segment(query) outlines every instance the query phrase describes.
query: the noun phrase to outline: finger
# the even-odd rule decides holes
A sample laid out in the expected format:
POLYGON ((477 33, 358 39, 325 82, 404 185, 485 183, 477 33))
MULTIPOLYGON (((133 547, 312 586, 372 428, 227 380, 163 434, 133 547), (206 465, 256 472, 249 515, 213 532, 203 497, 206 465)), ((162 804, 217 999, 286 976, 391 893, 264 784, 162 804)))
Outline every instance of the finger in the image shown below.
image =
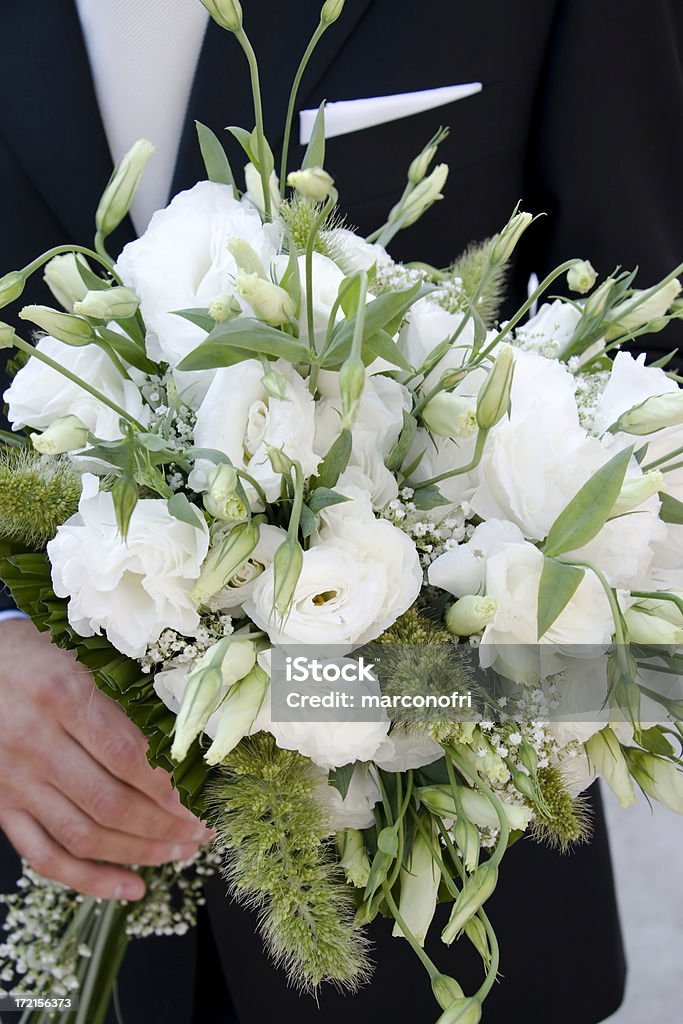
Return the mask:
POLYGON ((169 774, 160 769, 152 769, 147 759, 147 741, 139 729, 129 720, 121 707, 98 691, 91 682, 87 699, 80 699, 75 706, 71 705, 61 720, 66 731, 94 758, 112 775, 145 794, 156 803, 182 819, 196 821, 194 817, 180 802, 177 792, 173 790, 169 774))
POLYGON ((98 825, 134 836, 173 843, 206 842, 209 834, 195 817, 183 818, 164 809, 144 794, 108 772, 69 736, 60 731, 59 738, 55 738, 52 754, 48 755, 46 767, 49 771, 48 781, 98 825))
POLYGON ((77 891, 99 899, 139 900, 144 896, 145 886, 141 878, 133 872, 112 866, 97 864, 91 861, 78 859, 67 853, 26 811, 8 811, 3 814, 2 828, 19 855, 42 877, 61 883, 77 891))
POLYGON ((198 843, 171 843, 135 836, 103 827, 84 814, 79 808, 52 786, 33 787, 27 809, 38 823, 70 854, 80 860, 93 860, 124 865, 158 865, 175 861, 189 860, 195 855, 199 847, 198 843))

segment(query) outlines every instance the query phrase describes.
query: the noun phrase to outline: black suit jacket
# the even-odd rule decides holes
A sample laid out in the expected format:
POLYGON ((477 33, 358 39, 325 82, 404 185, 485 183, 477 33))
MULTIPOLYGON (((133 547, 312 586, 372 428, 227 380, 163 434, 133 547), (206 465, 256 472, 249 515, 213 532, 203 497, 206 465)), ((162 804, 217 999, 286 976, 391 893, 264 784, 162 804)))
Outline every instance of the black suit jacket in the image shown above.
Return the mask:
MULTIPOLYGON (((481 80, 483 92, 437 110, 329 141, 327 167, 336 177, 349 222, 367 233, 380 224, 402 188, 408 163, 441 123, 452 129, 440 155, 452 168, 445 200, 391 246, 395 255, 444 265, 470 241, 487 237, 501 227, 517 201, 550 216, 528 233, 515 262, 513 290, 522 295, 531 270, 540 274, 567 257, 589 257, 600 272, 640 264, 642 284, 651 284, 681 259, 683 229, 679 191, 683 168, 682 8, 673 0, 518 0, 421 0, 348 0, 342 19, 326 36, 306 75, 300 106, 481 80)), ((73 0, 4 0, 0 12, 0 270, 16 268, 53 244, 92 237, 94 210, 111 165, 73 0)), ((487 1005, 486 1022, 525 1020, 533 1024, 593 1024, 612 1013, 622 997, 624 965, 600 798, 595 795, 596 839, 566 858, 524 841, 511 850, 491 912, 503 940, 503 982, 487 1005)), ((328 991, 319 1004, 297 998, 261 959, 251 917, 226 903, 220 882, 209 887, 209 912, 239 1024, 258 1024, 278 1011, 299 1021, 335 1024, 353 1013, 357 1019, 433 1020, 431 997, 413 955, 380 922, 373 930, 380 966, 376 982, 351 1005, 328 991)), ((190 186, 203 175, 192 122, 197 117, 219 133, 227 123, 251 126, 249 88, 242 55, 233 38, 209 25, 192 93, 172 190, 190 186)), ((246 26, 262 62, 268 134, 277 150, 291 77, 317 16, 318 2, 295 6, 271 0, 245 0, 246 26)), ((200 1020, 190 1003, 196 936, 135 946, 127 964, 128 987, 143 1003, 126 1011, 126 1020, 179 1024, 200 1020)), ((479 986, 475 961, 462 945, 435 953, 445 970, 464 977, 469 992, 479 986)), ((16 866, 7 850, 0 858, 0 888, 10 886, 16 866)), ((672 348, 672 330, 651 340, 654 351, 672 348)), ((38 283, 27 290, 22 302, 46 300, 38 283)), ((120 245, 132 234, 128 223, 117 234, 120 245)), ((244 161, 227 139, 235 168, 244 161)), ((292 166, 302 152, 294 146, 292 166)))

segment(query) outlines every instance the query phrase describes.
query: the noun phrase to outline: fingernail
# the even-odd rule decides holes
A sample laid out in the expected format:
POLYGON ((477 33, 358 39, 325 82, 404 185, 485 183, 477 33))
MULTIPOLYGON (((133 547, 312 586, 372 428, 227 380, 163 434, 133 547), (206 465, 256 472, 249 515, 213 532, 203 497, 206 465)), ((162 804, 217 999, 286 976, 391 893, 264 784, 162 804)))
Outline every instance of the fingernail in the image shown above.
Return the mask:
POLYGON ((215 833, 207 828, 203 827, 194 832, 193 839, 198 842, 205 843, 212 841, 215 837, 215 833))
POLYGON ((177 844, 172 847, 169 856, 171 861, 183 861, 191 859, 197 851, 196 844, 177 844))
POLYGON ((143 884, 132 882, 117 885, 115 892, 115 899, 119 900, 136 901, 142 898, 146 892, 143 884))

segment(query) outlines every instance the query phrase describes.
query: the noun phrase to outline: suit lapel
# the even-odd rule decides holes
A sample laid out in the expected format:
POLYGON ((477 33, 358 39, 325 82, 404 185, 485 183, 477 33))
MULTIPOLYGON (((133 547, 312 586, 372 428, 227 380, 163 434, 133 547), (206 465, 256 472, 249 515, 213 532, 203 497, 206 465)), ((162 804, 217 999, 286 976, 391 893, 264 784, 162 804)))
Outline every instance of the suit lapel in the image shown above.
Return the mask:
POLYGON ((94 213, 101 193, 111 172, 112 163, 98 108, 77 13, 72 0, 44 0, 38 3, 28 3, 24 0, 4 0, 0 46, 0 79, 4 101, 0 107, 0 132, 21 166, 53 212, 66 235, 72 239, 88 240, 94 231, 94 213))
MULTIPOLYGON (((196 139, 194 119, 207 123, 224 142, 238 179, 246 158, 240 148, 223 129, 229 125, 253 128, 251 89, 246 59, 234 38, 211 21, 207 31, 194 83, 173 182, 173 193, 187 187, 205 175, 196 139)), ((266 133, 275 152, 280 149, 291 83, 301 58, 316 24, 317 6, 310 16, 292 12, 291 5, 271 0, 268 4, 255 0, 246 11, 245 26, 258 57, 265 111, 266 133), (258 7, 265 8, 260 18, 258 7)), ((326 70, 342 49, 373 0, 348 0, 342 16, 327 32, 315 52, 305 74, 299 96, 299 107, 305 106, 326 70)), ((293 130, 294 154, 298 148, 298 115, 293 130)))

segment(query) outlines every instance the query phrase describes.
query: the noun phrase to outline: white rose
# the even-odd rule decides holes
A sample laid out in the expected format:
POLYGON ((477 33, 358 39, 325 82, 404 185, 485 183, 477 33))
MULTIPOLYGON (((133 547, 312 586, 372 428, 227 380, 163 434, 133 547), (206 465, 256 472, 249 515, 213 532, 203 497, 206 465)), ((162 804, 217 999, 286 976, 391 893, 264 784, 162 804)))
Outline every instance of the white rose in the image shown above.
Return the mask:
POLYGON ((429 583, 452 594, 456 598, 481 593, 485 582, 487 560, 508 544, 524 542, 524 536, 519 528, 514 523, 493 519, 476 527, 469 541, 445 552, 431 563, 428 572, 429 583))
MULTIPOLYGON (((368 375, 351 433, 352 449, 349 466, 359 468, 370 481, 372 504, 377 508, 381 508, 398 495, 398 487, 395 476, 386 468, 385 461, 396 443, 403 427, 403 413, 410 410, 411 398, 406 388, 389 377, 368 375)), ((342 432, 342 408, 338 373, 322 373, 320 379, 320 389, 323 396, 316 406, 316 449, 323 457, 342 432)))
POLYGON ((379 788, 373 777, 360 766, 356 766, 345 798, 333 787, 329 785, 327 773, 319 772, 319 784, 316 788, 315 795, 331 815, 331 829, 336 831, 348 828, 353 829, 363 829, 371 827, 374 823, 373 807, 381 798, 379 788))
POLYGON ((495 663, 504 666, 504 674, 520 682, 532 681, 558 669, 558 647, 578 648, 609 644, 615 629, 609 603, 601 584, 593 572, 587 571, 573 596, 549 630, 538 641, 537 636, 538 594, 544 555, 532 544, 526 542, 506 545, 486 561, 485 594, 496 599, 497 608, 492 622, 485 628, 479 650, 482 667, 489 667, 495 663))
POLYGON ((52 581, 57 596, 69 599, 68 620, 79 636, 91 636, 104 630, 109 640, 119 651, 133 658, 142 657, 148 644, 155 642, 166 628, 191 636, 199 625, 199 617, 190 597, 208 550, 209 536, 198 509, 199 529, 170 516, 165 500, 145 499, 139 501, 132 515, 127 540, 123 539, 118 531, 111 492, 100 492, 98 478, 85 473, 78 513, 60 527, 47 549, 52 568, 52 581))
MULTIPOLYGON (((123 437, 118 414, 77 385, 32 356, 18 372, 3 397, 8 404, 8 418, 14 429, 18 430, 25 426, 44 429, 61 416, 76 415, 94 435, 104 440, 114 440, 123 437)), ((122 376, 107 354, 97 345, 74 347, 47 336, 39 341, 36 348, 101 392, 144 425, 148 423, 151 414, 133 381, 122 376)))
POLYGON ((274 577, 272 566, 261 575, 244 607, 247 615, 278 644, 333 644, 351 650, 377 637, 414 603, 422 586, 422 572, 415 545, 404 533, 385 521, 375 519, 372 514, 368 496, 358 496, 355 500, 329 507, 323 511, 321 529, 312 539, 310 548, 304 552, 302 571, 294 592, 291 611, 286 622, 280 626, 273 621, 274 577))
POLYGON ((524 348, 532 349, 549 358, 556 358, 572 338, 582 314, 573 304, 560 300, 556 300, 551 303, 542 304, 535 316, 516 328, 515 335, 517 342, 521 341, 524 348))
POLYGON ((560 363, 515 349, 515 369, 512 388, 510 417, 500 421, 490 433, 477 474, 479 483, 471 499, 472 509, 484 519, 498 518, 515 522, 530 540, 543 540, 556 518, 592 474, 608 460, 609 454, 596 438, 589 437, 579 424, 573 377, 560 363))
POLYGON ((395 772, 401 772, 420 768, 433 763, 443 757, 443 748, 425 731, 420 729, 410 730, 400 726, 393 728, 391 732, 384 740, 376 752, 373 758, 374 763, 384 771, 395 772))
MULTIPOLYGON (((267 446, 283 450, 287 456, 300 462, 305 476, 311 476, 316 470, 321 458, 314 452, 315 422, 315 403, 304 381, 286 361, 278 360, 271 367, 286 379, 286 399, 270 397, 263 384, 264 367, 256 360, 246 360, 235 365, 217 370, 206 395, 198 410, 194 433, 195 446, 216 449, 227 455, 235 467, 248 471, 259 482, 270 502, 280 496, 281 476, 273 469, 267 451, 267 446)), ((207 475, 212 467, 206 460, 199 460, 190 477, 190 485, 200 492, 207 487, 207 475)), ((256 491, 247 483, 245 487, 250 502, 257 503, 256 491)))
MULTIPOLYGON (((618 352, 615 358, 610 376, 596 406, 594 422, 596 431, 601 432, 606 430, 616 422, 623 413, 652 397, 679 391, 678 385, 661 368, 645 365, 645 353, 635 358, 626 352, 618 352)), ((636 438, 626 435, 618 435, 619 442, 625 446, 637 441, 639 447, 647 443, 647 454, 643 463, 654 461, 683 446, 683 424, 660 430, 652 434, 636 438)), ((679 500, 683 500, 683 467, 666 473, 666 491, 679 500)), ((679 458, 673 458, 672 464, 679 462, 679 458)))
MULTIPOLYGON (((224 297, 237 272, 237 265, 228 247, 228 241, 241 238, 252 247, 265 267, 269 266, 279 246, 279 234, 277 229, 263 225, 257 211, 251 204, 237 202, 229 186, 203 180, 189 190, 178 194, 167 208, 154 213, 147 230, 139 239, 126 245, 115 268, 122 279, 140 298, 140 307, 147 326, 147 349, 151 360, 167 362, 173 368, 207 336, 204 331, 183 318, 175 315, 174 311, 190 308, 208 308, 218 297, 224 297)), ((179 374, 179 385, 186 386, 194 381, 210 379, 210 371, 203 371, 199 377, 195 374, 179 374)))

